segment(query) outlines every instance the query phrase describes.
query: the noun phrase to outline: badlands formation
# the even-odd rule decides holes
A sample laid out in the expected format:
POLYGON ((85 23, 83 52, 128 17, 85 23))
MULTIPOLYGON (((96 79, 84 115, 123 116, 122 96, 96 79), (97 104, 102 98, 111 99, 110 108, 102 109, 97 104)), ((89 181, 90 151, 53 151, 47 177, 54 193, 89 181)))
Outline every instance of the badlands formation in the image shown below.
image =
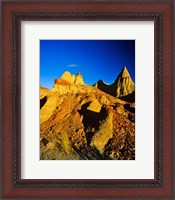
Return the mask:
POLYGON ((117 78, 116 79, 113 84, 109 85, 105 84, 102 80, 100 80, 96 83, 93 85, 97 88, 98 88, 103 91, 115 97, 120 97, 125 96, 129 94, 130 94, 135 91, 135 85, 132 80, 128 71, 126 67, 124 67, 117 78))
POLYGON ((76 76, 66 72, 59 78, 54 80, 54 87, 50 90, 41 86, 40 87, 40 159, 45 160, 125 160, 135 160, 135 154, 135 86, 125 66, 112 85, 106 85, 102 80, 91 86, 84 84, 82 75, 79 72, 76 76))

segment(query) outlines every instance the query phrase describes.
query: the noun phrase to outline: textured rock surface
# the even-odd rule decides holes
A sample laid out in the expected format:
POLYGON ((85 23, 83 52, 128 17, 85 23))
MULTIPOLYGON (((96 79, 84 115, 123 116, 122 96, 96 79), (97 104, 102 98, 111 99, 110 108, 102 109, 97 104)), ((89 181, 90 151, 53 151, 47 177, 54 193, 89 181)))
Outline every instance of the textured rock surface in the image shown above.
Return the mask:
POLYGON ((87 110, 89 110, 95 112, 100 112, 101 108, 102 105, 100 104, 98 100, 94 99, 87 108, 87 110))
POLYGON ((75 83, 76 84, 84 84, 83 79, 83 78, 80 72, 79 72, 76 77, 75 80, 74 84, 75 83))
POLYGON ((116 81, 117 90, 116 91, 116 97, 120 97, 125 96, 132 93, 135 89, 135 85, 132 80, 128 71, 125 66, 119 75, 116 81))
POLYGON ((90 145, 96 147, 98 149, 101 154, 103 154, 104 148, 107 143, 108 142, 111 137, 112 139, 113 133, 113 114, 109 109, 106 117, 101 123, 98 130, 97 131, 92 138, 90 145))
POLYGON ((71 73, 67 71, 63 73, 61 77, 61 79, 65 80, 70 83, 80 84, 84 84, 83 79, 83 78, 80 72, 77 73, 77 76, 69 74, 71 73))
POLYGON ((126 102, 110 95, 94 87, 83 84, 81 84, 69 81, 71 74, 67 73, 62 77, 64 78, 55 79, 54 86, 52 90, 40 87, 40 155, 40 159, 51 160, 59 159, 63 160, 68 159, 68 160, 83 159, 120 159, 124 160, 129 159, 135 159, 135 104, 133 103, 126 102))
POLYGON ((50 118, 53 112, 58 104, 58 97, 57 97, 53 95, 49 95, 47 98, 46 102, 45 103, 41 109, 40 110, 40 123, 42 123, 50 118))
POLYGON ((86 90, 86 86, 84 86, 83 78, 81 74, 79 73, 78 72, 77 76, 69 74, 71 73, 67 71, 62 74, 61 78, 58 78, 54 80, 54 86, 52 90, 54 92, 56 92, 60 94, 60 95, 68 93, 72 93, 73 94, 79 92, 83 92, 85 87, 86 90))
POLYGON ((98 88, 103 91, 115 97, 122 97, 130 94, 135 91, 135 85, 132 80, 128 71, 126 67, 124 67, 113 84, 109 85, 105 84, 102 80, 99 80, 96 84, 95 82, 94 87, 98 88))
POLYGON ((40 86, 40 99, 44 98, 46 96, 50 93, 50 90, 46 88, 45 88, 42 86, 40 86))
POLYGON ((75 76, 70 74, 71 73, 67 71, 63 73, 61 77, 61 79, 68 81, 66 82, 74 83, 75 81, 75 76))

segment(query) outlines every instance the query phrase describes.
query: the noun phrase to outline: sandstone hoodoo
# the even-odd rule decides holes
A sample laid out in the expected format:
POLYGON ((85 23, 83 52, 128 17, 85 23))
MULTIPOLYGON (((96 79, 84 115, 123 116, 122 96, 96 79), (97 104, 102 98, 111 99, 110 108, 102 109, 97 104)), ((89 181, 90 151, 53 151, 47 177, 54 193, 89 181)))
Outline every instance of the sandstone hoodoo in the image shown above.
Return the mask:
POLYGON ((75 81, 75 75, 71 75, 70 72, 67 71, 63 73, 61 77, 62 80, 65 80, 70 83, 74 83, 75 81))
POLYGON ((73 73, 71 76, 70 72, 67 71, 62 74, 61 78, 56 78, 54 81, 54 86, 52 90, 54 92, 58 92, 60 94, 65 94, 69 92, 72 93, 76 93, 81 91, 84 86, 84 83, 83 78, 80 72, 78 72, 76 76, 73 73))
POLYGON ((84 84, 83 79, 83 78, 80 72, 78 72, 76 76, 73 74, 71 76, 70 72, 67 71, 63 73, 61 77, 61 79, 65 80, 70 83, 80 84, 84 84))
POLYGON ((120 97, 125 96, 132 93, 135 89, 135 85, 132 80, 128 71, 126 67, 124 67, 121 72, 117 78, 115 82, 117 86, 115 87, 117 88, 116 93, 116 97, 120 97))
POLYGON ((124 67, 114 82, 110 85, 105 84, 102 80, 100 80, 96 83, 93 85, 97 88, 115 97, 122 97, 130 94, 135 91, 135 85, 132 80, 130 75, 126 67, 124 67))
POLYGON ((95 86, 86 85, 83 80, 83 76, 79 72, 76 76, 68 72, 64 72, 61 77, 55 79, 53 88, 50 90, 41 86, 40 89, 40 158, 43 160, 91 160, 114 159, 119 160, 135 160, 135 103, 120 99, 117 97, 126 97, 134 92, 135 87, 126 68, 123 69, 113 84, 109 86, 105 84, 101 81, 97 82, 95 86))
POLYGON ((76 77, 75 78, 75 82, 73 83, 78 84, 84 84, 83 79, 83 78, 80 72, 78 72, 76 77))

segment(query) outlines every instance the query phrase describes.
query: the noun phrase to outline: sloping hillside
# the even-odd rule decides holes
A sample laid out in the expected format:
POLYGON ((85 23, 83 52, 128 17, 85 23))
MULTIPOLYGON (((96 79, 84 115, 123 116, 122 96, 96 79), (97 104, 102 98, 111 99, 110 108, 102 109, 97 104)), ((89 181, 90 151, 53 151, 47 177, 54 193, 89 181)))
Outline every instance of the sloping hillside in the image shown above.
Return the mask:
POLYGON ((79 72, 76 77, 69 73, 65 72, 60 79, 55 79, 55 83, 52 90, 47 90, 41 86, 40 91, 40 101, 43 102, 40 111, 40 158, 53 160, 58 159, 64 160, 67 159, 71 160, 74 159, 92 159, 96 160, 100 159, 135 159, 135 104, 131 104, 110 95, 102 91, 95 87, 84 84, 82 75, 79 72))

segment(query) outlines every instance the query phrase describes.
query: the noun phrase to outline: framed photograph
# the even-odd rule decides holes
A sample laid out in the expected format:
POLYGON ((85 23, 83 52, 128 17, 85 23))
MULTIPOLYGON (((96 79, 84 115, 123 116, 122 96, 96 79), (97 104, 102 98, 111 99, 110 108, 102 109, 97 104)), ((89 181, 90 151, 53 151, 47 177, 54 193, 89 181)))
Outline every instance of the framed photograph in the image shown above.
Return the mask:
MULTIPOLYGON (((135 85, 126 66, 122 66, 123 62, 127 64, 134 78, 135 66, 135 40, 85 40, 40 40, 40 133, 40 159, 43 160, 135 160, 135 85), (108 81, 108 84, 99 78, 102 77, 108 81), (60 77, 54 79, 55 74, 60 77), (102 66, 110 66, 105 68, 102 66), (119 74, 115 78, 115 74, 119 74)), ((78 26, 83 26, 78 21, 78 26)))
POLYGON ((143 199, 174 199, 173 185, 174 181, 173 156, 173 18, 173 1, 153 1, 130 1, 122 3, 118 1, 88 2, 17 2, 2 2, 2 9, 2 65, 2 183, 3 187, 2 198, 49 198, 95 198, 108 199, 112 198, 143 199))

